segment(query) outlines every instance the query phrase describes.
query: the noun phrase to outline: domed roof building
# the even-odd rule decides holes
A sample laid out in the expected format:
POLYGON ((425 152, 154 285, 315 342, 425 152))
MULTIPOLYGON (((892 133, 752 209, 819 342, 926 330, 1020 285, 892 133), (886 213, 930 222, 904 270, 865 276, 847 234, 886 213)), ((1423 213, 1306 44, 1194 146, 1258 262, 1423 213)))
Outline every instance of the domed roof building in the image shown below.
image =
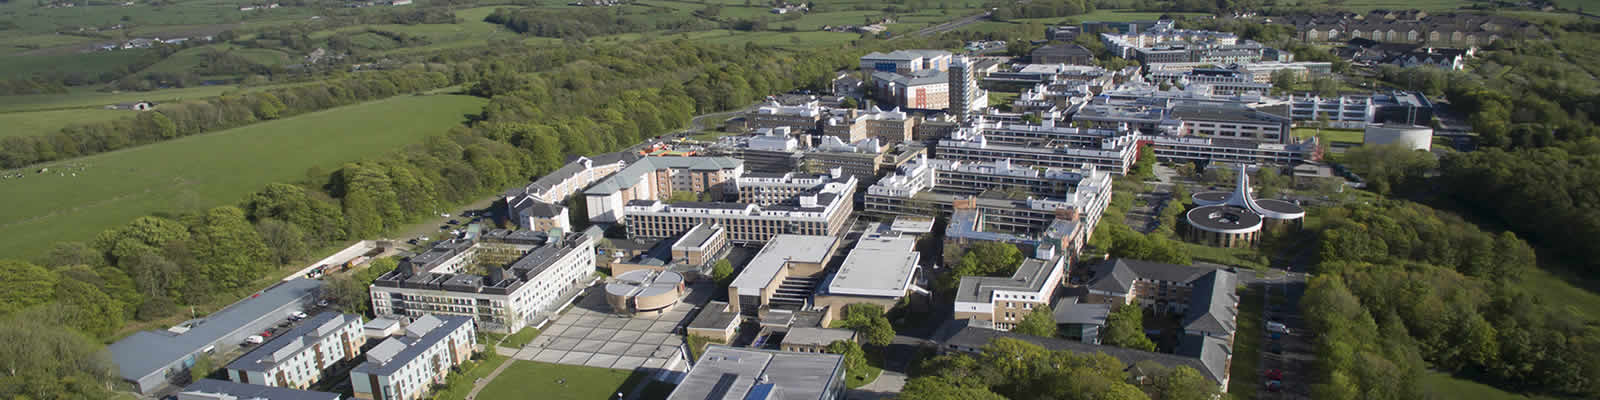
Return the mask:
POLYGON ((1255 199, 1251 193, 1248 172, 1241 166, 1234 192, 1196 192, 1192 197, 1196 207, 1185 214, 1189 227, 1186 235, 1189 240, 1212 246, 1234 248, 1253 247, 1259 243, 1263 233, 1283 229, 1299 230, 1306 212, 1304 208, 1291 202, 1273 199, 1255 199))

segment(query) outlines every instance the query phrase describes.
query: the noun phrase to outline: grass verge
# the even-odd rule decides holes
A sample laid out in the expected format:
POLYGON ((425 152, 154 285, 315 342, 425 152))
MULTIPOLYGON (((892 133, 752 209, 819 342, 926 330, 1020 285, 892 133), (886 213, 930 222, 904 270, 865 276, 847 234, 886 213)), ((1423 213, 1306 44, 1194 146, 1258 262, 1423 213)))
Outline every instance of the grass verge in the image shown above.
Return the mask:
POLYGON ((1254 288, 1248 288, 1241 291, 1241 300, 1239 306, 1239 313, 1236 318, 1238 334, 1235 336, 1234 351, 1230 368, 1229 398, 1237 400, 1255 399, 1260 390, 1261 380, 1257 379, 1259 367, 1263 327, 1262 322, 1263 305, 1260 291, 1254 288))
POLYGON ((524 346, 540 334, 540 330, 532 327, 526 327, 516 333, 506 337, 501 344, 503 346, 513 348, 520 348, 524 346))

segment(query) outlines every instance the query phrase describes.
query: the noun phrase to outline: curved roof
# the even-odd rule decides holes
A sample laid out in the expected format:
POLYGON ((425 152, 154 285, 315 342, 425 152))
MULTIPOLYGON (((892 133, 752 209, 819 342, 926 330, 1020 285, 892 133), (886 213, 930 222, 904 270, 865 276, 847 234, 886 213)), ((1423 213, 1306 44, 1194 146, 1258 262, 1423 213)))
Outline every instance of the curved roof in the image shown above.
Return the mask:
POLYGON ((623 297, 645 297, 658 295, 675 290, 680 284, 684 282, 684 278, 679 273, 671 271, 658 271, 647 269, 639 269, 617 276, 613 282, 607 284, 605 288, 608 295, 623 297))
POLYGON ((1276 219, 1297 219, 1302 218, 1305 214, 1305 208, 1287 201, 1272 199, 1263 199, 1257 201, 1257 205, 1264 211, 1263 216, 1276 219))
POLYGON ((1191 225, 1202 230, 1221 233, 1245 233, 1257 231, 1261 228, 1263 219, 1260 215, 1240 207, 1228 205, 1213 205, 1194 208, 1188 212, 1186 218, 1191 225))
POLYGON ((1195 193, 1191 196, 1194 202, 1198 206, 1205 206, 1221 204, 1225 203, 1229 199, 1231 192, 1211 191, 1213 192, 1203 192, 1195 193))

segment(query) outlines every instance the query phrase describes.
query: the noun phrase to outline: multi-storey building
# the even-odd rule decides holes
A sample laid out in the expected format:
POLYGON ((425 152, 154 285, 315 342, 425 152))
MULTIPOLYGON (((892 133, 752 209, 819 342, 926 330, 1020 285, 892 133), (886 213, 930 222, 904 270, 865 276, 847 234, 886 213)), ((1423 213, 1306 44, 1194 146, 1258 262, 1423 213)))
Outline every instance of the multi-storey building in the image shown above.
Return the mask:
POLYGON ((1109 52, 1123 58, 1139 60, 1143 65, 1195 62, 1225 64, 1265 61, 1291 61, 1293 56, 1253 41, 1240 41, 1236 35, 1226 32, 1174 29, 1168 25, 1133 33, 1101 33, 1100 37, 1109 52))
POLYGON ((839 175, 831 175, 820 184, 777 204, 766 205, 738 202, 688 202, 668 203, 657 200, 634 200, 625 205, 626 225, 629 238, 660 239, 670 237, 701 223, 715 223, 727 229, 730 241, 741 243, 763 242, 778 234, 833 235, 844 229, 853 208, 853 194, 858 183, 855 178, 838 171, 839 175))
POLYGON ((1194 68, 1185 72, 1166 70, 1150 73, 1150 79, 1156 81, 1174 82, 1184 86, 1197 84, 1209 86, 1214 93, 1222 95, 1245 94, 1267 95, 1273 86, 1269 83, 1257 82, 1252 75, 1244 72, 1227 69, 1215 68, 1194 68))
MULTIPOLYGON (((975 61, 963 56, 954 59, 949 68, 950 113, 954 115, 959 122, 965 120, 971 115, 988 107, 988 92, 980 87, 977 76, 973 70, 975 61)), ((910 139, 910 127, 905 128, 905 141, 910 139)))
POLYGON ((1536 24, 1516 18, 1502 15, 1462 13, 1432 15, 1416 10, 1396 13, 1379 10, 1366 15, 1336 13, 1289 16, 1274 16, 1273 23, 1293 26, 1299 39, 1310 42, 1325 42, 1344 41, 1355 38, 1384 42, 1423 43, 1435 46, 1455 46, 1460 47, 1483 46, 1504 38, 1538 36, 1540 32, 1536 24))
POLYGON ((541 231, 549 231, 553 229, 572 230, 568 217, 568 211, 563 203, 567 198, 599 180, 621 170, 629 163, 638 160, 638 156, 630 152, 616 152, 589 157, 580 157, 524 187, 511 189, 503 194, 507 209, 506 214, 513 225, 520 228, 541 231))
POLYGON ((403 261, 398 268, 377 278, 371 286, 373 310, 378 316, 415 318, 425 314, 456 315, 472 318, 491 329, 514 332, 526 326, 539 324, 578 294, 590 281, 595 268, 594 238, 585 233, 569 233, 559 236, 527 231, 492 231, 475 237, 447 240, 426 251, 403 261))
POLYGON ((953 57, 951 52, 940 50, 899 50, 887 53, 873 52, 860 58, 860 68, 865 71, 875 71, 905 74, 926 70, 943 71, 948 69, 953 57))
POLYGON ((1009 331, 1035 308, 1048 306, 1066 273, 1067 257, 1050 254, 1042 254, 1050 258, 1026 258, 1011 277, 962 277, 955 295, 953 319, 970 321, 981 326, 987 326, 999 331, 1009 331))
POLYGON ((745 172, 742 160, 724 157, 645 157, 585 190, 589 220, 599 222, 620 222, 626 220, 625 205, 634 201, 651 201, 667 199, 675 192, 707 193, 718 199, 724 193, 733 189, 733 179, 745 172))
POLYGON ((1042 125, 1012 124, 1001 122, 989 122, 981 118, 969 126, 962 127, 939 142, 935 153, 942 159, 979 162, 993 162, 1005 160, 1021 165, 1055 168, 1077 168, 1089 165, 1115 173, 1126 173, 1137 154, 1136 145, 1137 133, 1132 131, 1121 132, 1106 130, 1057 127, 1052 117, 1044 119, 1042 125))
POLYGON ((813 282, 823 274, 839 243, 835 235, 805 235, 781 234, 772 236, 746 265, 728 286, 729 312, 753 315, 763 307, 797 310, 806 308, 811 293, 809 287, 797 290, 784 290, 784 285, 790 280, 813 282))
POLYGON ((817 175, 792 172, 780 173, 761 173, 749 172, 738 177, 735 181, 738 195, 737 202, 766 206, 779 204, 800 195, 809 193, 824 184, 836 180, 833 175, 817 175))
POLYGON ((367 352, 367 361, 351 369, 350 376, 355 398, 366 400, 413 400, 425 398, 432 386, 444 384, 451 369, 469 359, 476 345, 476 326, 472 317, 428 314, 416 318, 405 329, 405 335, 386 339, 367 352))
POLYGON ((832 400, 844 398, 846 372, 843 357, 837 354, 784 352, 729 347, 711 344, 695 366, 666 398, 671 400, 737 399, 806 400, 832 400))
POLYGON ((944 70, 923 70, 905 74, 878 71, 871 74, 877 100, 900 108, 924 110, 946 110, 950 105, 949 74, 944 70))
POLYGON ((878 173, 883 166, 888 164, 885 160, 886 156, 893 156, 875 139, 866 139, 853 143, 844 143, 838 137, 824 137, 822 143, 815 148, 804 153, 803 160, 829 170, 838 169, 844 174, 856 178, 859 183, 869 184, 876 181, 878 173))
POLYGON ((818 123, 822 120, 823 111, 818 100, 812 100, 796 105, 784 105, 774 101, 759 107, 746 115, 750 129, 787 127, 797 132, 810 132, 818 129, 818 123))
POLYGON ((362 330, 364 325, 361 316, 354 314, 343 314, 330 312, 312 316, 294 328, 277 336, 227 365, 226 369, 229 380, 234 382, 299 389, 306 389, 320 378, 324 370, 342 361, 356 358, 367 339, 362 330))
POLYGON ((897 108, 886 111, 874 106, 863 112, 852 109, 841 111, 822 122, 823 135, 835 137, 846 143, 854 143, 867 139, 875 139, 884 144, 889 144, 914 140, 914 133, 918 119, 897 108))

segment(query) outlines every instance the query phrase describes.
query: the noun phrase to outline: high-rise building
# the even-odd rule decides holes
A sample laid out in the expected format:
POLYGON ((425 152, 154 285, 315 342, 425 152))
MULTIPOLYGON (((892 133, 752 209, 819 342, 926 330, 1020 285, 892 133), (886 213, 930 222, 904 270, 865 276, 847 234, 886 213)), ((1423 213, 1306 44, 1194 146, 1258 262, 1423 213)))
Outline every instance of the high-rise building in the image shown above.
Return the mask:
POLYGON ((949 112, 956 117, 958 121, 964 121, 969 116, 981 111, 988 106, 987 91, 978 86, 978 81, 973 72, 974 62, 966 57, 956 57, 950 65, 948 82, 949 88, 950 107, 949 112))

